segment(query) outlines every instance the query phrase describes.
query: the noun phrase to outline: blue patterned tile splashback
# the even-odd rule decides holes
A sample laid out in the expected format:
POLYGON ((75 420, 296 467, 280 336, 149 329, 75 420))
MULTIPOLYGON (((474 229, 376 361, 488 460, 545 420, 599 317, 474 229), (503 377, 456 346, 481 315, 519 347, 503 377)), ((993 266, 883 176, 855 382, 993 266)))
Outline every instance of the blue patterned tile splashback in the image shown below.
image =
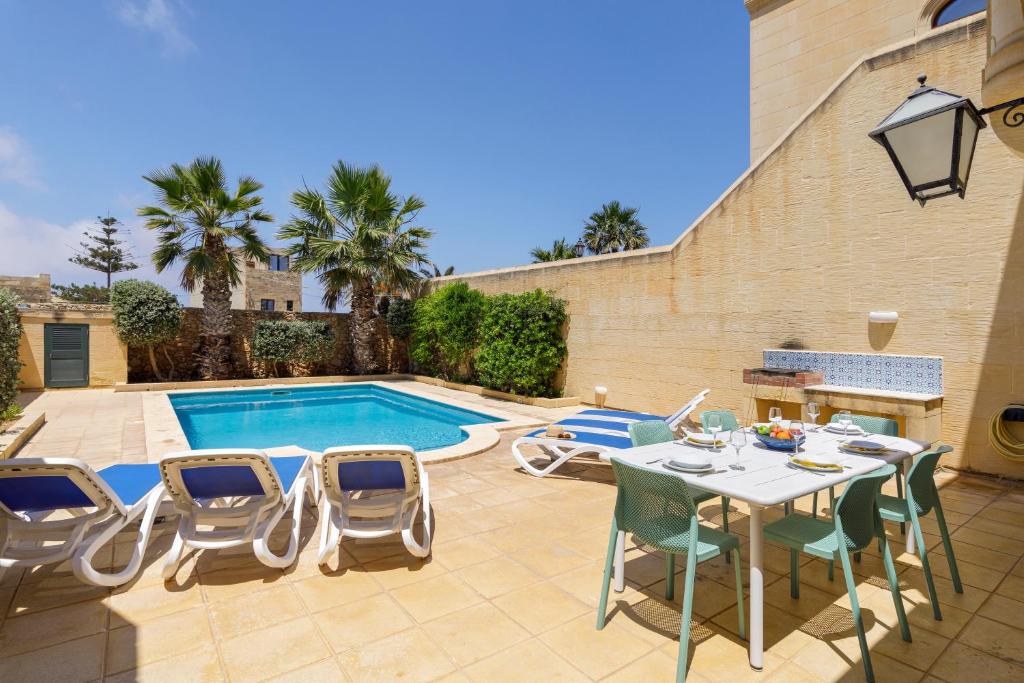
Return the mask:
POLYGON ((943 391, 942 358, 933 356, 917 356, 782 350, 763 350, 764 367, 823 371, 825 384, 844 386, 942 395, 943 391))

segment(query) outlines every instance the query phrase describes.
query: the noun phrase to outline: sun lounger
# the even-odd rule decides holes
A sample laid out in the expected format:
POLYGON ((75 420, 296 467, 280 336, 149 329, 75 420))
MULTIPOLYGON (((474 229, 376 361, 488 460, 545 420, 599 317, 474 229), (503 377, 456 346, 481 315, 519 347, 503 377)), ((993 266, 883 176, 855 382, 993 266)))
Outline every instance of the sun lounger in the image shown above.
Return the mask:
POLYGON ((323 565, 345 537, 360 539, 377 538, 399 533, 407 549, 416 557, 425 557, 430 554, 431 534, 429 483, 427 474, 412 448, 398 445, 331 447, 324 451, 321 466, 322 486, 327 503, 327 516, 323 521, 318 563, 323 565), (417 542, 412 532, 420 511, 423 519, 423 542, 417 542))
POLYGON ((9 568, 58 563, 71 558, 72 571, 81 581, 102 586, 118 586, 131 580, 139 571, 159 506, 166 493, 156 464, 119 464, 95 471, 80 460, 67 458, 17 458, 0 463, 0 523, 6 529, 0 541, 0 573, 9 568), (92 564, 95 553, 116 535, 134 522, 141 522, 131 558, 122 570, 108 573, 96 570, 92 564))
POLYGON ((173 577, 186 547, 201 549, 221 549, 251 543, 256 557, 265 565, 281 569, 292 564, 297 554, 303 504, 317 505, 319 491, 310 456, 270 457, 257 449, 209 449, 170 454, 160 461, 161 474, 169 495, 181 517, 177 533, 163 570, 164 579, 173 577), (289 508, 292 512, 288 546, 283 555, 277 555, 269 549, 269 537, 289 508))
POLYGON ((534 476, 541 477, 548 475, 566 462, 579 455, 600 455, 633 446, 628 431, 629 424, 640 421, 653 420, 664 420, 674 431, 706 397, 710 390, 705 389, 669 417, 636 412, 595 409, 584 410, 574 416, 555 422, 573 436, 569 439, 546 436, 546 428, 537 430, 515 440, 512 445, 512 452, 520 466, 534 476), (539 448, 551 461, 543 467, 535 467, 521 450, 525 445, 539 448))

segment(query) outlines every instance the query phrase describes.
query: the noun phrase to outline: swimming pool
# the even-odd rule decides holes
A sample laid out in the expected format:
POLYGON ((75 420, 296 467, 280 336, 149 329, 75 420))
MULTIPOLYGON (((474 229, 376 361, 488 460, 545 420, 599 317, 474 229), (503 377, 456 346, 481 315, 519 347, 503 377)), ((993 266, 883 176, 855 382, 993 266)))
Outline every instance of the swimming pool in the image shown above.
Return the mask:
POLYGON ((169 394, 170 401, 191 448, 270 448, 294 444, 316 452, 332 446, 368 444, 404 444, 419 450, 437 449, 463 442, 468 436, 459 426, 500 422, 500 418, 452 406, 373 384, 345 385, 181 393, 169 394))

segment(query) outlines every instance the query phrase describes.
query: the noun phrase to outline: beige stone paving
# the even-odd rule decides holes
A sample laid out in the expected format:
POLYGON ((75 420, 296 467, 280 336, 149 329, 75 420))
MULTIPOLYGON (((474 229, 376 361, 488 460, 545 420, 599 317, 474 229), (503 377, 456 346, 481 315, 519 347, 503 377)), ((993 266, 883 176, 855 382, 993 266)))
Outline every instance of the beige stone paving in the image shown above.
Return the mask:
MULTIPOLYGON (((680 606, 664 601, 663 559, 631 544, 627 553, 627 591, 611 596, 608 625, 600 633, 593 627, 614 488, 608 468, 600 463, 569 464, 559 476, 539 480, 516 470, 508 447, 515 434, 504 434, 498 447, 476 457, 430 466, 436 533, 431 560, 411 559, 400 543, 346 543, 326 570, 316 567, 317 519, 307 515, 299 561, 286 571, 264 568, 244 549, 190 556, 171 583, 159 578, 160 556, 168 546, 173 523, 160 524, 140 578, 114 591, 79 585, 65 566, 7 573, 0 582, 0 681, 254 681, 500 681, 673 680, 680 606)), ((901 552, 896 559, 915 642, 901 641, 877 552, 866 551, 856 571, 877 680, 1024 680, 1024 531, 1024 487, 965 476, 942 475, 943 492, 966 593, 954 594, 939 537, 925 528, 945 620, 933 621, 918 560, 901 552)), ((690 681, 831 681, 864 679, 842 584, 827 582, 824 563, 804 558, 801 599, 788 598, 788 554, 769 545, 766 554, 766 671, 757 675, 747 664, 745 644, 738 636, 730 568, 717 560, 699 565, 692 635, 690 681)), ((140 396, 106 391, 48 393, 43 398, 50 421, 22 453, 26 455, 74 455, 97 465, 145 460, 140 396)), ((731 529, 742 536, 744 564, 748 556, 745 508, 733 505, 731 529)), ((104 555, 110 563, 126 558, 128 537, 123 534, 104 555)), ((716 505, 701 510, 710 525, 719 522, 716 505)))

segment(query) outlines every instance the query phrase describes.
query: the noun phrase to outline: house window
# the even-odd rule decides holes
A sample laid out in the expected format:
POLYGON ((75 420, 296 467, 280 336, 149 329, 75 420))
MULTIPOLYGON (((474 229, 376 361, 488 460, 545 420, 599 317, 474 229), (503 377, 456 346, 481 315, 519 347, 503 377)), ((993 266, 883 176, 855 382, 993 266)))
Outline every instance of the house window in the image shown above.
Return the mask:
POLYGON ((289 311, 293 311, 294 307, 294 303, 293 300, 287 300, 286 303, 286 310, 289 311))
POLYGON ((986 0, 951 0, 942 7, 934 16, 933 27, 939 27, 953 22, 976 13, 985 11, 986 7, 986 0))
POLYGON ((261 299, 260 304, 260 310, 265 311, 275 311, 275 301, 272 299, 261 299))
POLYGON ((283 255, 271 254, 269 262, 269 270, 274 271, 289 271, 289 256, 283 255))

